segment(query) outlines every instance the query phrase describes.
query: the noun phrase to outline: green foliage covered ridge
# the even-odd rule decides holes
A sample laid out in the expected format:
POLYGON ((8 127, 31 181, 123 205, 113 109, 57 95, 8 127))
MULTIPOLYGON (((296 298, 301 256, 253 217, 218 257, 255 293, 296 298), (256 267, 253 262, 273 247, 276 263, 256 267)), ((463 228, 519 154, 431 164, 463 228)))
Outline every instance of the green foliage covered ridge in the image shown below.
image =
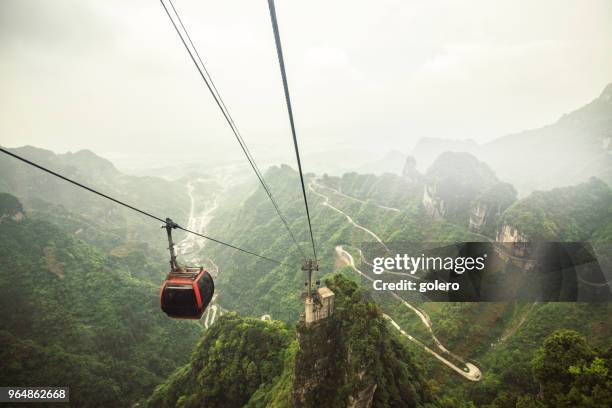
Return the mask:
POLYGON ((155 391, 145 403, 145 407, 240 407, 246 405, 252 396, 258 392, 257 397, 266 400, 275 383, 280 380, 287 354, 291 356, 291 343, 293 338, 284 324, 277 321, 263 321, 255 318, 241 317, 235 313, 231 312, 220 317, 206 333, 195 349, 188 364, 177 370, 163 383, 157 387, 155 391))

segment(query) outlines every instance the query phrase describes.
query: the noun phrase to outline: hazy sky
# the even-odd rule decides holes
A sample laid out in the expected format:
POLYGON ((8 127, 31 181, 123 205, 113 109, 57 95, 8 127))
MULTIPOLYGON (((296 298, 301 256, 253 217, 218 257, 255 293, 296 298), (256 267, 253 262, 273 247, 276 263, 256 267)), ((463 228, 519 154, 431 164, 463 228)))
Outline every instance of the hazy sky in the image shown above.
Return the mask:
MULTIPOLYGON (((511 0, 507 1, 361 1, 277 0, 278 15, 301 147, 305 152, 350 147, 409 151, 418 137, 433 136, 484 141, 512 132, 544 125, 595 98, 612 78, 612 1, 511 0)), ((111 156, 159 157, 163 153, 203 157, 209 152, 235 157, 241 153, 157 0, 0 0, 0 144, 10 146, 30 144, 62 152, 87 148, 111 156)), ((274 154, 289 162, 293 156, 288 124, 266 0, 174 0, 240 129, 256 157, 274 154)))

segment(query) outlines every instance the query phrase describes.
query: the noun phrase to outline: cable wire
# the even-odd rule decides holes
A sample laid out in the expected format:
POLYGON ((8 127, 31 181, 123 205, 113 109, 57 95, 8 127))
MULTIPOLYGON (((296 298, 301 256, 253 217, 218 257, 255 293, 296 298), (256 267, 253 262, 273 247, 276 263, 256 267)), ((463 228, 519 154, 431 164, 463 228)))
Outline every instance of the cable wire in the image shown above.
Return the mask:
MULTIPOLYGON (((265 180, 254 159, 251 153, 228 109, 224 101, 204 63, 189 33, 172 1, 168 0, 171 7, 178 20, 181 27, 186 35, 187 39, 193 50, 206 75, 211 86, 209 89, 215 99, 217 98, 220 103, 219 107, 227 116, 229 124, 254 171, 281 219, 293 241, 304 258, 306 258, 305 254, 296 239, 286 219, 282 213, 276 201, 268 184, 265 180)), ((186 46, 188 53, 190 50, 186 46)), ((168 15, 171 20, 173 19, 168 15)), ((179 36, 181 35, 179 31, 179 36)))
POLYGON ((233 245, 216 239, 194 231, 184 228, 179 225, 176 228, 192 234, 206 239, 231 248, 240 251, 260 258, 277 264, 289 267, 294 267, 283 262, 252 252, 233 245))
POLYGON ((269 10, 273 29, 277 53, 282 79, 285 97, 293 139, 296 156, 300 178, 304 202, 306 211, 314 258, 317 259, 316 251, 310 215, 306 192, 300 156, 293 115, 284 61, 280 36, 276 14, 274 0, 268 0, 269 10))
MULTIPOLYGON (((18 155, 5 149, 0 146, 0 151, 12 157, 61 179, 116 203, 141 214, 166 224, 166 220, 110 196, 69 178, 18 155)), ((288 265, 280 261, 261 255, 255 253, 206 235, 198 233, 182 227, 180 225, 176 225, 177 228, 189 233, 196 235, 211 241, 234 249, 260 258, 280 265, 288 266, 288 265)))
POLYGON ((163 0, 160 1, 166 13, 193 62, 220 110, 235 136, 243 152, 278 214, 281 219, 291 238, 304 258, 306 258, 305 254, 292 231, 287 220, 280 210, 280 208, 248 148, 219 92, 215 86, 214 82, 196 48, 176 8, 171 0, 168 1, 181 27, 187 38, 186 41, 174 20, 169 10, 163 0), (191 45, 191 49, 188 45, 187 41, 191 45))

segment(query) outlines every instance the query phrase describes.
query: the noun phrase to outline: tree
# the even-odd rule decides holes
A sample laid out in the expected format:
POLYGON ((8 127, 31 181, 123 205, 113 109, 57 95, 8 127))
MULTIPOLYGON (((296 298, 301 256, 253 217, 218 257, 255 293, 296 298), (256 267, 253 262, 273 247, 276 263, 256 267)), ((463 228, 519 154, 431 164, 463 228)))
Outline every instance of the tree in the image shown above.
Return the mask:
POLYGON ((611 363, 609 358, 596 357, 590 364, 579 366, 570 366, 568 371, 575 378, 568 395, 568 401, 574 406, 589 408, 612 406, 612 371, 609 367, 611 363))
POLYGON ((588 344, 583 336, 573 330, 558 330, 551 335, 544 341, 544 347, 538 350, 532 362, 534 376, 540 387, 539 398, 551 407, 589 407, 610 406, 612 402, 612 378, 610 374, 610 359, 598 357, 588 344))

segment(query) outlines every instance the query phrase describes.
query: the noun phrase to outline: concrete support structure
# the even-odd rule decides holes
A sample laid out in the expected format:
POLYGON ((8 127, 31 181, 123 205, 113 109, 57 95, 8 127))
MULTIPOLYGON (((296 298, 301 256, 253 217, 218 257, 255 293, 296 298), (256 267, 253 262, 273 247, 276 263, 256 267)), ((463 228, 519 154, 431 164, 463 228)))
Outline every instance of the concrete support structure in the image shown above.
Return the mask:
POLYGON ((312 323, 330 316, 333 314, 334 304, 334 294, 328 287, 321 287, 323 288, 318 288, 316 292, 313 292, 312 296, 307 296, 304 301, 305 303, 305 312, 304 319, 305 323, 312 323))

